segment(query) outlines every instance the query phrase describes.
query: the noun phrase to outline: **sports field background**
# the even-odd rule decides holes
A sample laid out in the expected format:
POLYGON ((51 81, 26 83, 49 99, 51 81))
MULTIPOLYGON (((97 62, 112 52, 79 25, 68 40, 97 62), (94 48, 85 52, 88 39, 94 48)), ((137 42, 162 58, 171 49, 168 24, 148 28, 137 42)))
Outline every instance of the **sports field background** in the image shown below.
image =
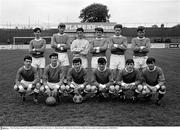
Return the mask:
MULTIPOLYGON (((144 102, 144 100, 141 100, 134 104, 129 100, 123 102, 121 101, 99 102, 95 99, 91 99, 88 101, 81 104, 75 104, 67 98, 62 99, 60 104, 56 106, 52 107, 46 106, 44 103, 44 97, 40 95, 40 103, 37 105, 33 104, 32 97, 28 97, 24 105, 21 104, 19 95, 13 90, 13 86, 16 73, 17 69, 23 65, 23 58, 25 54, 29 54, 27 50, 0 50, 0 105, 1 103, 0 112, 0 126, 180 126, 180 67, 179 69, 180 61, 180 49, 170 49, 166 48, 162 49, 156 49, 152 48, 149 55, 155 57, 157 60, 157 64, 161 66, 164 72, 166 80, 167 93, 163 99, 161 106, 157 106, 152 102, 144 102)), ((132 53, 129 49, 126 53, 126 58, 132 58, 132 53)), ((49 54, 53 50, 48 49, 46 53, 47 60, 49 54)), ((49 63, 49 60, 46 62, 49 63)))

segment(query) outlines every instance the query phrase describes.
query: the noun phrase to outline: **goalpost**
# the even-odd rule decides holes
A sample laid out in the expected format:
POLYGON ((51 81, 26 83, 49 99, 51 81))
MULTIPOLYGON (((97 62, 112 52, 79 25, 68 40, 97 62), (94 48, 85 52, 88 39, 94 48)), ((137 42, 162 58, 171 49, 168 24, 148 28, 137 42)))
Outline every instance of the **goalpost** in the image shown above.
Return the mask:
MULTIPOLYGON (((28 44, 29 44, 29 42, 33 39, 35 38, 33 37, 13 37, 13 45, 17 45, 17 43, 21 43, 21 45, 28 44)), ((52 36, 45 36, 43 37, 42 38, 49 42, 50 41, 52 36)))

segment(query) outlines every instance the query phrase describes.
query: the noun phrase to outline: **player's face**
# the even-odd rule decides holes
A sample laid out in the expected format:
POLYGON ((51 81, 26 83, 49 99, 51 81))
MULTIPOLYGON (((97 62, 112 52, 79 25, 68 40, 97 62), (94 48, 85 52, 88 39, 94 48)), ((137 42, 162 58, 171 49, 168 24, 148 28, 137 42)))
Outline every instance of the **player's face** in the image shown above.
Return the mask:
POLYGON ((32 61, 28 59, 27 58, 24 62, 25 67, 28 68, 31 66, 32 61))
POLYGON ((35 32, 34 33, 35 37, 40 37, 41 33, 41 31, 39 30, 35 32))
POLYGON ((132 71, 134 67, 134 63, 128 63, 130 64, 126 64, 126 68, 128 71, 132 71))
POLYGON ((103 71, 105 68, 106 64, 98 64, 98 69, 99 67, 100 71, 103 71))
POLYGON ((60 34, 63 34, 65 29, 64 27, 59 27, 58 29, 60 34))
POLYGON ((115 35, 117 36, 121 35, 121 28, 117 28, 113 29, 115 30, 115 35))
POLYGON ((148 63, 147 65, 149 69, 149 70, 153 70, 155 66, 155 63, 153 61, 152 63, 148 63))
POLYGON ((76 71, 79 71, 81 67, 81 63, 79 62, 77 63, 73 63, 73 65, 76 71))
POLYGON ((96 37, 99 38, 101 38, 103 33, 100 31, 96 31, 95 34, 96 32, 96 37))
POLYGON ((139 38, 143 38, 145 34, 145 33, 144 29, 143 31, 138 31, 137 34, 139 38))
POLYGON ((78 38, 82 39, 84 34, 82 31, 77 31, 78 38))
POLYGON ((50 59, 52 64, 57 64, 58 58, 57 56, 52 56, 51 59, 50 59))

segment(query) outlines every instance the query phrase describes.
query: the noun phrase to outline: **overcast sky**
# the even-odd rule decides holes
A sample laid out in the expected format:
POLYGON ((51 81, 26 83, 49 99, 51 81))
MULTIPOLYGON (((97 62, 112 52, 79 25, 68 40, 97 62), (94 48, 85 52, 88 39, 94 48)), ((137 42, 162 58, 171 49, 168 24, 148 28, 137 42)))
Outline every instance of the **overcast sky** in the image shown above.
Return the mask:
POLYGON ((82 9, 91 4, 95 3, 99 3, 103 4, 107 6, 109 10, 109 14, 111 14, 110 22, 115 22, 129 25, 145 23, 150 24, 156 24, 165 23, 165 25, 169 25, 173 24, 180 23, 180 0, 0 0, 0 24, 7 24, 5 25, 12 24, 10 25, 17 24, 25 24, 40 25, 45 26, 49 23, 50 26, 58 25, 59 22, 80 22, 79 16, 82 9))

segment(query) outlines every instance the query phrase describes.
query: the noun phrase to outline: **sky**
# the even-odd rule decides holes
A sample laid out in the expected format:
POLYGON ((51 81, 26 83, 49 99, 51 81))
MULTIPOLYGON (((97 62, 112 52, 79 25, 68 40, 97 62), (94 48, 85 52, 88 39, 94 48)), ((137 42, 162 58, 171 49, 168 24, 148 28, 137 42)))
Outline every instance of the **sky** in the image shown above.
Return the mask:
POLYGON ((126 26, 136 26, 142 24, 146 25, 157 24, 159 27, 162 22, 167 26, 172 26, 180 23, 180 0, 0 0, 0 26, 12 26, 16 25, 17 26, 25 25, 40 26, 57 26, 61 22, 79 22, 82 20, 78 18, 81 10, 91 4, 95 3, 99 3, 107 6, 109 10, 110 18, 110 22, 120 23, 126 26))

